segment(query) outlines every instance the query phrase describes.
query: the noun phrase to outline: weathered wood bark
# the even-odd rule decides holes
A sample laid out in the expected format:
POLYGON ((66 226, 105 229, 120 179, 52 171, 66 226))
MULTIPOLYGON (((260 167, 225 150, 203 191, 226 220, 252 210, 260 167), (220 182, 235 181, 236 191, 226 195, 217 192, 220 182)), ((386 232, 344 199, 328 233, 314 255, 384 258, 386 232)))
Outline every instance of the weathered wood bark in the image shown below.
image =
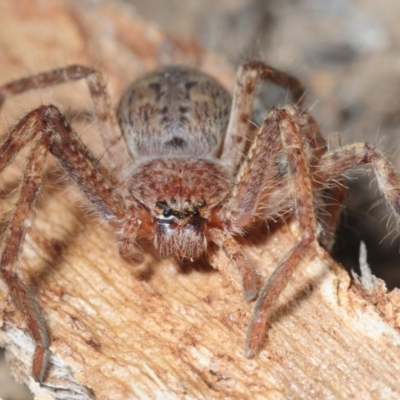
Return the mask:
MULTIPOLYGON (((0 300, 2 315, 0 342, 6 349, 9 364, 17 380, 27 383, 38 398, 82 399, 173 398, 363 398, 398 398, 400 394, 400 292, 387 293, 383 283, 376 280, 372 292, 367 292, 357 280, 352 285, 348 274, 328 258, 305 259, 276 307, 276 313, 260 356, 252 360, 245 359, 243 347, 245 333, 253 305, 243 300, 237 275, 227 259, 218 251, 213 258, 213 265, 220 272, 197 269, 183 271, 171 260, 153 260, 151 273, 139 278, 136 269, 119 258, 112 228, 87 215, 83 197, 50 166, 46 186, 39 200, 34 223, 27 237, 20 265, 21 276, 32 289, 42 308, 52 338, 50 368, 42 387, 29 378, 33 345, 3 285, 0 300)), ((0 82, 71 63, 95 65, 105 73, 115 103, 126 84, 140 74, 160 63, 173 62, 191 63, 211 73, 228 86, 232 86, 234 72, 222 58, 204 51, 197 43, 173 40, 135 15, 133 10, 123 5, 102 4, 94 6, 90 2, 21 0, 0 2, 0 82)), ((84 82, 22 96, 7 102, 0 118, 10 124, 27 110, 50 101, 81 116, 91 107, 84 82)), ((293 245, 296 235, 295 225, 281 227, 272 232, 255 232, 243 241, 246 252, 257 269, 261 284, 271 273, 279 260, 293 245)), ((16 186, 24 160, 22 156, 1 180, 1 190, 10 194, 16 186)), ((87 143, 101 155, 102 148, 94 127, 78 118, 77 127, 87 143)), ((4 227, 15 198, 1 196, 1 222, 4 227)))

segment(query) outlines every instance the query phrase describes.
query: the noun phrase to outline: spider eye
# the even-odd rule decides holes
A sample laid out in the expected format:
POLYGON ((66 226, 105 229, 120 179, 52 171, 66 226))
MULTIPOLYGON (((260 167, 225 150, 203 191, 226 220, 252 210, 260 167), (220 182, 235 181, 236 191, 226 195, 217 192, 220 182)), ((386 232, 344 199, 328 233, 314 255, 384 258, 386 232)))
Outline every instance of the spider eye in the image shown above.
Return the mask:
POLYGON ((199 208, 203 208, 205 206, 205 202, 206 201, 202 200, 200 201, 195 205, 199 208))
POLYGON ((164 210, 163 215, 164 217, 168 217, 171 216, 171 212, 168 208, 168 210, 164 210))

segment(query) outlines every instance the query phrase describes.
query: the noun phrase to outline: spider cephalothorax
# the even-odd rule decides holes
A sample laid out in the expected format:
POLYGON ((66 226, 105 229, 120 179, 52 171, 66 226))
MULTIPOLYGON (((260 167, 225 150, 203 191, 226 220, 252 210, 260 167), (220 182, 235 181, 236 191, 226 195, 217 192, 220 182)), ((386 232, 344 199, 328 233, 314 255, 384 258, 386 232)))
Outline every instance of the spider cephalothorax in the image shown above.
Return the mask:
MULTIPOLYGON (((198 258, 206 249, 208 240, 206 233, 210 226, 214 222, 216 209, 221 205, 231 189, 231 179, 224 167, 213 161, 198 158, 162 156, 139 164, 133 173, 130 182, 129 191, 135 201, 143 205, 149 214, 153 225, 151 231, 153 237, 149 237, 161 255, 175 255, 180 258, 198 258)), ((140 229, 137 236, 141 236, 140 229)))
POLYGON ((304 89, 298 80, 259 61, 250 61, 239 69, 232 99, 229 93, 213 78, 194 69, 180 66, 167 67, 147 75, 132 84, 122 97, 116 117, 101 74, 93 69, 81 66, 71 66, 11 82, 0 87, 0 106, 7 97, 29 90, 86 78, 93 101, 94 110, 107 152, 102 159, 102 166, 82 142, 65 117, 54 105, 41 106, 25 116, 13 127, 0 145, 0 173, 10 164, 27 142, 35 141, 21 184, 19 199, 14 209, 0 262, 2 276, 8 287, 13 301, 26 320, 28 329, 37 346, 33 359, 33 377, 41 381, 45 374, 50 340, 44 320, 34 298, 15 271, 34 204, 41 185, 46 155, 51 152, 101 217, 117 226, 121 256, 133 263, 141 260, 140 249, 135 245, 140 237, 150 240, 162 255, 194 259, 205 253, 210 242, 222 248, 235 265, 242 276, 244 297, 248 300, 258 297, 247 336, 246 353, 249 357, 256 355, 263 341, 265 326, 278 297, 284 289, 305 252, 318 249, 319 224, 327 228, 321 240, 329 250, 340 209, 339 201, 326 203, 321 195, 327 187, 337 200, 344 194, 340 182, 344 172, 359 165, 369 163, 373 166, 380 189, 398 219, 400 207, 400 177, 386 158, 369 144, 357 143, 329 153, 314 120, 302 107, 304 89), (255 274, 236 238, 246 230, 250 231, 254 220, 276 219, 284 214, 295 215, 299 223, 299 237, 293 249, 281 260, 275 272, 260 292, 257 288, 255 274), (251 118, 256 84, 260 80, 269 80, 290 90, 295 104, 270 110, 255 136, 251 134, 251 118), (323 212, 317 213, 316 204, 323 212))

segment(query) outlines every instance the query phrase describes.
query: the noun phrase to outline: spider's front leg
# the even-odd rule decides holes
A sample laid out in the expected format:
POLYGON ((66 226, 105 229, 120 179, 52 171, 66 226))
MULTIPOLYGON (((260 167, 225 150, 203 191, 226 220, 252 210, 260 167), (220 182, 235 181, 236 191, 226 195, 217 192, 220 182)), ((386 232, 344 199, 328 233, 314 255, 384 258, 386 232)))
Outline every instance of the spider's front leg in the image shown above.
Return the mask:
MULTIPOLYGON (((49 337, 46 326, 37 302, 18 276, 17 269, 17 264, 36 199, 40 189, 46 157, 49 151, 56 157, 62 166, 83 192, 95 208, 104 219, 122 224, 123 219, 129 214, 121 197, 108 177, 108 173, 99 167, 98 163, 73 130, 65 118, 55 106, 42 106, 26 115, 11 131, 0 146, 0 174, 13 160, 26 143, 36 139, 33 150, 30 156, 19 191, 19 195, 5 240, 5 244, 0 262, 1 274, 9 289, 12 300, 25 319, 30 333, 35 342, 36 347, 33 359, 33 378, 41 382, 46 372, 49 343, 49 337)), ((130 232, 130 237, 134 236, 134 232, 130 232)))
POLYGON ((268 202, 268 198, 276 178, 277 158, 282 149, 287 160, 289 175, 287 184, 289 191, 288 201, 292 201, 299 224, 300 236, 295 246, 279 264, 276 270, 262 289, 258 298, 248 332, 246 346, 246 355, 251 358, 258 352, 263 339, 266 323, 277 299, 286 286, 296 268, 307 250, 312 247, 317 248, 317 225, 314 207, 313 191, 308 162, 305 150, 305 140, 295 119, 292 115, 294 111, 290 107, 286 109, 275 109, 270 112, 249 150, 248 156, 242 163, 238 173, 237 183, 230 202, 230 207, 233 223, 237 227, 244 227, 262 210, 264 202, 268 202))
MULTIPOLYGON (((19 200, 15 206, 15 210, 10 222, 10 227, 8 232, 8 236, 5 241, 5 246, 0 261, 0 268, 2 277, 7 285, 12 299, 16 307, 22 314, 26 322, 31 335, 36 345, 35 353, 33 358, 32 375, 37 380, 42 381, 45 373, 47 363, 50 340, 45 323, 38 305, 29 290, 20 279, 16 270, 16 266, 22 247, 27 228, 31 211, 40 188, 42 180, 42 171, 44 167, 47 152, 48 142, 47 138, 45 137, 37 143, 32 152, 27 165, 24 178, 21 186, 19 200)), ((3 162, 5 159, 5 146, 1 146, 0 151, 3 162)))

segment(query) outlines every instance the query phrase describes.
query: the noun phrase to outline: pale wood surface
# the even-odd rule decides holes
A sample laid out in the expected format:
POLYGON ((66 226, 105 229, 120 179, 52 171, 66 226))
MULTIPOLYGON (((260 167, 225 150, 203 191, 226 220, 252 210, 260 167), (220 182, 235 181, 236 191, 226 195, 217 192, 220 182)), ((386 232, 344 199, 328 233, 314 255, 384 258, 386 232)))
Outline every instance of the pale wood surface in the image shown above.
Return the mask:
MULTIPOLYGON (((40 198, 34 223, 27 238, 21 265, 21 275, 31 286, 41 306, 52 337, 51 367, 42 388, 29 379, 32 345, 12 304, 8 304, 5 289, 1 293, 2 325, 0 342, 7 350, 8 361, 16 378, 27 383, 39 399, 57 398, 100 399, 156 398, 285 398, 358 399, 395 398, 400 397, 400 294, 397 290, 388 294, 380 280, 375 283, 373 294, 368 294, 359 283, 351 284, 347 273, 328 259, 304 260, 277 306, 277 312, 263 350, 257 359, 245 359, 243 348, 245 333, 253 305, 243 301, 236 273, 222 253, 215 253, 213 264, 219 271, 205 271, 200 268, 184 271, 172 260, 153 260, 151 273, 139 279, 136 269, 119 258, 112 228, 90 217, 77 190, 51 168, 47 186, 40 198)), ((28 1, 3 1, 0 5, 0 82, 76 62, 97 66, 105 73, 115 103, 126 84, 140 74, 164 62, 188 62, 213 74, 231 88, 235 73, 224 59, 205 51, 195 42, 176 41, 168 38, 154 26, 141 20, 130 7, 88 2, 28 1)), ((261 283, 269 276, 279 260, 292 247, 297 228, 284 226, 269 235, 267 231, 257 231, 243 242, 246 252, 256 267, 261 283)), ((29 109, 51 101, 66 110, 79 111, 90 110, 90 101, 83 83, 23 96, 8 102, 1 116, 1 122, 11 123, 29 109)), ((101 146, 94 127, 84 121, 77 124, 86 142, 100 154, 101 146)), ((12 193, 22 164, 18 162, 1 180, 2 190, 12 193)), ((3 227, 15 197, 1 198, 1 223, 3 227)))

